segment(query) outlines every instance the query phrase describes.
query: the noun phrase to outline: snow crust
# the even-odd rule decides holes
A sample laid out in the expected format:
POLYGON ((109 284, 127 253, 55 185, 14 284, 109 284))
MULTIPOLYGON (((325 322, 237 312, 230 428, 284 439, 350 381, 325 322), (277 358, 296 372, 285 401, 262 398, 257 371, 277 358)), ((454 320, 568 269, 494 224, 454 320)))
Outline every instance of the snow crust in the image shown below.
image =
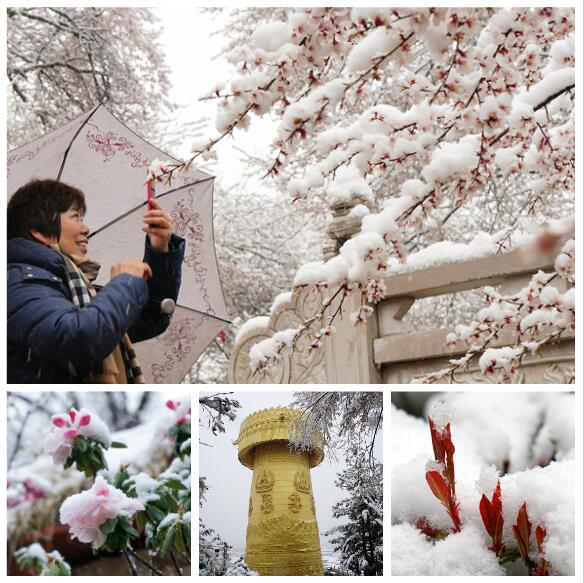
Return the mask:
POLYGON ((391 555, 392 575, 421 576, 504 575, 505 571, 499 565, 495 554, 485 546, 482 534, 476 526, 469 526, 461 531, 433 544, 420 531, 410 524, 400 524, 391 526, 391 555))
POLYGON ((530 87, 527 92, 517 97, 517 99, 534 107, 543 103, 553 95, 575 84, 575 68, 569 67, 548 72, 542 80, 530 87))
POLYGON ((268 52, 274 52, 290 41, 292 30, 288 23, 278 21, 258 25, 252 34, 251 40, 254 46, 268 52))
POLYGON ((124 482, 123 486, 133 485, 137 495, 137 499, 144 505, 159 499, 159 495, 154 492, 160 485, 158 481, 142 472, 132 476, 124 482))
MULTIPOLYGON (((270 314, 272 314, 282 305, 290 301, 293 292, 287 291, 289 292, 283 292, 277 295, 272 304, 270 310, 270 314)), ((248 320, 244 326, 249 322, 248 320)))
POLYGON ((257 316, 246 321, 241 327, 238 331, 235 340, 235 344, 239 341, 246 335, 253 332, 263 330, 269 326, 269 316, 257 316))
POLYGON ((428 423, 392 406, 391 415, 391 452, 392 571, 392 575, 487 574, 506 574, 497 571, 498 563, 491 560, 496 555, 487 549, 491 544, 479 512, 479 503, 483 493, 490 497, 499 478, 501 485, 504 520, 503 540, 510 548, 516 545, 510 525, 516 523, 518 510, 525 501, 533 530, 540 523, 547 531, 544 547, 544 554, 555 575, 573 575, 575 567, 574 529, 575 525, 574 459, 575 437, 575 399, 573 394, 547 393, 444 393, 434 397, 426 404, 426 411, 432 411, 436 401, 444 402, 455 410, 455 418, 451 423, 452 438, 455 448, 456 491, 463 526, 462 531, 432 545, 414 526, 419 519, 425 518, 430 526, 448 532, 453 525, 444 508, 431 492, 425 480, 428 462, 434 460, 428 423))

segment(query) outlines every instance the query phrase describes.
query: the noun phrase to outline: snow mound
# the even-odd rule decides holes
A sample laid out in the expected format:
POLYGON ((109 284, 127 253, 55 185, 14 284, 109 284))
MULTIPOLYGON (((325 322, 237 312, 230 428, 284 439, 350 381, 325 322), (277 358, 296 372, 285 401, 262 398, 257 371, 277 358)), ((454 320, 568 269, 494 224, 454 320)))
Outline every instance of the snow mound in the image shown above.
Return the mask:
POLYGON ((392 525, 391 532, 391 566, 393 576, 421 576, 504 575, 505 571, 499 565, 495 554, 486 547, 481 532, 474 526, 466 527, 461 531, 433 544, 413 526, 408 524, 392 525))

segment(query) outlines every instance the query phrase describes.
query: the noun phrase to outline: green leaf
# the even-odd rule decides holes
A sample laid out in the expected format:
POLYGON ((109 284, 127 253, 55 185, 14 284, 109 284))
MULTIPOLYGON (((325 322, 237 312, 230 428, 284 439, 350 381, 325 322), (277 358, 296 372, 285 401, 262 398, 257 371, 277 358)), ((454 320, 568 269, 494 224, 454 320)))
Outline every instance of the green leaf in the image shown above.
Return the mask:
POLYGON ((164 492, 164 498, 171 513, 175 513, 178 512, 178 504, 174 498, 173 496, 166 492, 164 492))
POLYGON ((101 459, 93 448, 89 448, 87 454, 87 456, 89 463, 97 467, 101 467, 101 459))
POLYGON ((127 448, 127 445, 121 442, 114 441, 111 443, 111 447, 114 448, 127 448))
POLYGON ((84 437, 80 436, 76 437, 75 446, 80 452, 84 452, 88 449, 88 444, 84 437))
POLYGON ((168 528, 161 550, 163 555, 167 555, 174 541, 176 534, 175 528, 168 528))
POLYGON ((145 527, 147 519, 146 514, 144 511, 140 511, 135 515, 136 519, 137 525, 140 530, 143 530, 145 527))
POLYGON ((150 518, 157 523, 158 523, 163 520, 163 519, 165 515, 160 509, 153 505, 148 505, 146 511, 150 518))
POLYGON ((113 483, 115 487, 119 489, 123 489, 122 485, 130 476, 130 475, 127 470, 123 468, 116 473, 113 483))
POLYGON ((107 535, 113 532, 116 528, 118 522, 118 518, 114 518, 108 520, 100 526, 100 529, 103 534, 107 535))
POLYGON ((129 534, 131 537, 135 538, 139 536, 139 534, 128 521, 124 520, 121 520, 119 524, 125 532, 129 534))
POLYGON ((178 551, 185 554, 186 550, 185 543, 183 537, 182 525, 179 523, 173 528, 176 532, 175 539, 174 543, 178 551))
POLYGON ((184 483, 181 482, 175 479, 166 479, 164 482, 165 485, 170 488, 174 490, 186 490, 187 488, 184 483))
POLYGON ((191 539, 191 526, 187 523, 183 523, 183 528, 185 539, 188 545, 190 545, 191 539))

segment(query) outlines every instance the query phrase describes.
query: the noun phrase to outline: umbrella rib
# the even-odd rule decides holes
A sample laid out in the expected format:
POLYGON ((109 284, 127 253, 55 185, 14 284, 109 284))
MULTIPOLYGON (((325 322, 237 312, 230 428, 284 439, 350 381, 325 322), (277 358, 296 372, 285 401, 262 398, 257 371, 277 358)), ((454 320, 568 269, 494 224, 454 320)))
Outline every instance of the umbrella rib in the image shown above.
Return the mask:
MULTIPOLYGON (((104 225, 95 231, 89 234, 88 238, 92 238, 94 236, 98 234, 102 231, 130 215, 148 204, 146 200, 144 202, 133 208, 104 225)), ((180 190, 186 188, 209 181, 214 180, 215 176, 211 176, 188 184, 186 184, 168 191, 156 197, 156 199, 160 199, 164 197, 169 194, 171 194, 180 190)))
POLYGON ((189 306, 184 306, 180 304, 176 304, 176 307, 191 311, 191 312, 195 312, 207 317, 213 318, 229 324, 233 321, 222 317, 204 312, 195 308, 187 307, 189 306))
POLYGON ((62 173, 64 169, 64 166, 70 150, 74 142, 81 131, 92 117, 101 105, 100 103, 84 121, 80 126, 71 140, 64 154, 62 162, 56 179, 59 183, 62 173))

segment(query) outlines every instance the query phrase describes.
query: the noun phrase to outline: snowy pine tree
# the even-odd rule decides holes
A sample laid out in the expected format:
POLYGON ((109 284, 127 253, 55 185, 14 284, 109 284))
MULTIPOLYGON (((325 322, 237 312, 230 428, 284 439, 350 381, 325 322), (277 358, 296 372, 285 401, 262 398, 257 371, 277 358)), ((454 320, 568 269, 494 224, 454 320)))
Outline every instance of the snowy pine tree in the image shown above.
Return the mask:
POLYGON ((383 575, 383 466, 362 449, 354 445, 349 451, 348 467, 339 474, 335 483, 340 488, 349 492, 349 497, 333 505, 333 517, 338 518, 345 518, 349 521, 325 533, 327 536, 336 535, 331 541, 342 554, 342 565, 355 575, 383 575))
POLYGON ((199 574, 204 576, 225 575, 226 565, 222 559, 215 550, 226 544, 221 538, 213 529, 206 526, 199 517, 199 574))

